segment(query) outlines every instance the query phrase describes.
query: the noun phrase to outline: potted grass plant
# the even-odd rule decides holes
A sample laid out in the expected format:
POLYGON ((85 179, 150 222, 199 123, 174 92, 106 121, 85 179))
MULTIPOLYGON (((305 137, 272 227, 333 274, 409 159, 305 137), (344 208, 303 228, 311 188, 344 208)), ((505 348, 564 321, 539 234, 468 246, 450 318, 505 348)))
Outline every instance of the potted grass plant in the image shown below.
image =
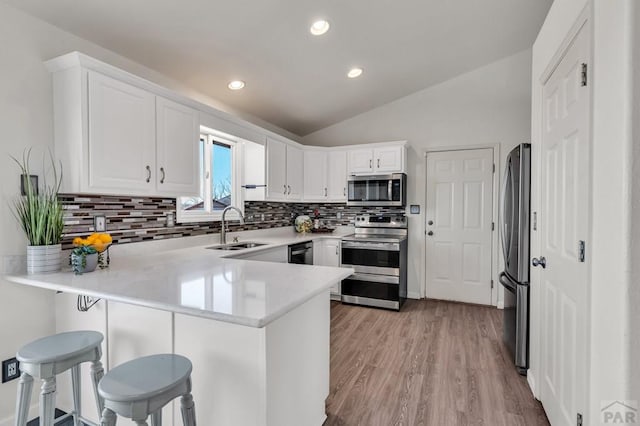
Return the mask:
POLYGON ((13 203, 13 212, 28 240, 27 253, 27 274, 54 272, 59 271, 61 266, 61 240, 63 232, 63 209, 58 197, 58 192, 62 181, 61 166, 59 171, 52 154, 49 153, 51 165, 50 174, 54 180, 47 182, 47 172, 43 170, 43 182, 39 187, 34 185, 30 178, 30 169, 31 149, 24 151, 21 161, 12 156, 11 158, 19 165, 23 178, 24 195, 19 196, 13 203))

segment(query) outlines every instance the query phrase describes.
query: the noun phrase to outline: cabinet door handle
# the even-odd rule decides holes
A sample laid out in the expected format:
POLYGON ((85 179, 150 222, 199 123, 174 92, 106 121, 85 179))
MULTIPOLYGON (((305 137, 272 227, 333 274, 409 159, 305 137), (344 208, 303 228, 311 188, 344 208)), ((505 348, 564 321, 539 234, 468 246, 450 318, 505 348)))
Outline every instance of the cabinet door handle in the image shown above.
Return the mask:
POLYGON ((377 167, 379 170, 380 166, 380 159, 377 159, 377 167))
POLYGON ((339 256, 339 248, 336 244, 336 256, 339 256))
POLYGON ((146 182, 149 183, 151 178, 151 169, 149 165, 146 166, 147 175, 146 182))
POLYGON ((327 193, 327 189, 325 186, 324 191, 324 195, 326 198, 328 194, 327 193))
POLYGON ((284 195, 288 194, 287 193, 287 186, 286 184, 282 186, 284 186, 284 195))
POLYGON ((372 169, 372 159, 370 159, 369 162, 369 168, 372 169))
POLYGON ((347 197, 346 196, 346 187, 344 187, 343 190, 343 196, 347 197))
POLYGON ((165 180, 165 171, 163 167, 160 168, 161 176, 160 184, 163 184, 165 180))
POLYGON ((289 184, 288 189, 288 195, 292 194, 291 193, 291 187, 289 184))

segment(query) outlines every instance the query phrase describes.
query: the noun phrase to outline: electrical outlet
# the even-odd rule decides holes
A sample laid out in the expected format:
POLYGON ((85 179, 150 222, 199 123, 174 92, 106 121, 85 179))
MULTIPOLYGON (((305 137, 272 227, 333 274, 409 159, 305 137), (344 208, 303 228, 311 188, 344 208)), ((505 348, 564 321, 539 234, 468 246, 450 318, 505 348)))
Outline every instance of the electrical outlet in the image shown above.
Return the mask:
POLYGON ((174 227, 175 225, 175 215, 173 212, 169 212, 166 214, 167 222, 167 227, 174 227))
POLYGON ((106 217, 103 215, 97 215, 95 216, 94 217, 94 226, 95 232, 106 232, 106 217))
POLYGON ((19 363, 16 358, 12 358, 6 360, 2 362, 2 383, 4 383, 15 379, 19 377, 20 375, 19 363))

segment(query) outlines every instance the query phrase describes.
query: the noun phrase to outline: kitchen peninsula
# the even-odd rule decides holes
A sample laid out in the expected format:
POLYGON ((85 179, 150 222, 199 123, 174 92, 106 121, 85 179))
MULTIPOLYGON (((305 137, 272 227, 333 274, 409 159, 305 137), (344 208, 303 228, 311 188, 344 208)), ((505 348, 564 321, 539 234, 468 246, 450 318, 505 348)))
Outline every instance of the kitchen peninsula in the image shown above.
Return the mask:
MULTIPOLYGON (((225 251, 209 249, 205 245, 146 252, 142 255, 113 255, 109 269, 77 276, 68 271, 53 274, 8 276, 7 281, 62 292, 56 295, 56 328, 58 332, 76 329, 94 329, 106 335, 103 362, 108 369, 135 357, 154 353, 173 352, 189 357, 194 364, 193 382, 198 424, 243 425, 321 425, 325 419, 325 401, 329 391, 329 355, 330 287, 351 274, 351 269, 233 259, 225 251), (85 313, 75 308, 78 294, 102 299, 85 313)), ((97 416, 89 386, 83 388, 83 405, 86 416, 95 421, 97 416)), ((59 378, 58 408, 69 409, 65 381, 59 378)), ((286 244, 281 240, 270 239, 260 248, 241 251, 245 253, 286 244)), ((169 405, 164 411, 165 424, 172 425, 173 413, 169 405)), ((178 409, 174 424, 180 424, 178 409)))

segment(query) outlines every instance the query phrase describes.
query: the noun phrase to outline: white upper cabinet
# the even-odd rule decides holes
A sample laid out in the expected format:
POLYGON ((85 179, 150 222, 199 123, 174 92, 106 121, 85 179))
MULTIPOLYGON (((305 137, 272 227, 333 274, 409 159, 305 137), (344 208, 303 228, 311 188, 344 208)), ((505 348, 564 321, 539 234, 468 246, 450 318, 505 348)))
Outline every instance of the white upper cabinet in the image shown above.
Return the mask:
POLYGON ((328 195, 327 174, 327 151, 308 150, 304 152, 304 201, 319 201, 326 200, 328 195))
POLYGON ((287 151, 286 158, 287 182, 287 199, 298 201, 302 200, 303 192, 304 167, 303 150, 287 144, 286 151, 287 151))
POLYGON ((298 201, 302 199, 303 187, 303 150, 283 142, 267 137, 266 154, 267 186, 267 196, 269 200, 282 201, 288 200, 293 201, 298 201))
POLYGON ((346 201, 347 171, 347 152, 343 150, 306 150, 304 154, 304 201, 323 201, 342 202, 346 201))
POLYGON ((62 163, 63 171, 62 192, 152 196, 187 196, 199 194, 198 163, 199 113, 194 109, 160 96, 135 84, 131 84, 132 77, 120 79, 77 65, 57 69, 52 64, 54 92, 54 136, 55 153, 62 163))
POLYGON ((348 168, 349 174, 364 174, 373 172, 373 149, 359 149, 357 150, 350 150, 348 153, 348 168))
POLYGON ((119 190, 123 193, 133 190, 144 193, 155 187, 155 103, 155 96, 145 91, 97 73, 90 73, 88 77, 88 132, 89 136, 88 157, 88 189, 100 192, 119 190))
POLYGON ((197 166, 199 162, 198 142, 199 138, 199 120, 198 111, 164 98, 156 97, 156 123, 157 129, 156 133, 157 139, 156 144, 157 162, 155 171, 157 186, 157 194, 173 194, 190 195, 199 193, 199 170, 197 166))
POLYGON ((287 196, 287 185, 286 174, 287 170, 286 165, 286 152, 287 147, 285 143, 267 137, 266 148, 266 159, 267 181, 267 198, 271 200, 286 200, 287 196))
POLYGON ((347 198, 347 152, 342 150, 331 150, 328 155, 327 182, 328 189, 327 194, 328 201, 334 201, 345 202, 347 198))
POLYGON ((405 148, 400 146, 391 146, 389 147, 382 147, 374 149, 373 155, 375 171, 378 172, 386 172, 390 173, 397 172, 404 172, 404 164, 405 148))
POLYGON ((248 186, 242 191, 247 200, 345 202, 347 198, 347 179, 349 175, 383 174, 406 172, 406 141, 401 141, 332 148, 306 147, 240 119, 184 97, 165 88, 77 52, 73 52, 45 62, 53 78, 55 156, 62 162, 63 175, 61 192, 173 197, 200 195, 199 139, 201 126, 254 143, 242 146, 247 150, 241 156, 243 163, 238 173, 248 186))
POLYGON ((397 145, 379 146, 373 146, 370 148, 362 148, 350 150, 348 155, 348 174, 353 175, 379 174, 388 173, 404 173, 406 165, 406 146, 398 144, 397 145))

